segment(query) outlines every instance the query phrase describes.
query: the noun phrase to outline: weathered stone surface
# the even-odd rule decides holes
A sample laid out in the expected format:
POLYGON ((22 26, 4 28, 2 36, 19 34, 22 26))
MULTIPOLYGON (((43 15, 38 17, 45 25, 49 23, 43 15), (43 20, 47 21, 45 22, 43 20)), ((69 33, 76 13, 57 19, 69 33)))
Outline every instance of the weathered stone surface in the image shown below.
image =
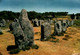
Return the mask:
POLYGON ((68 20, 66 20, 67 26, 68 28, 70 25, 70 21, 68 20))
POLYGON ((6 21, 9 22, 9 20, 6 21))
POLYGON ((6 21, 3 19, 1 19, 0 22, 0 27, 5 27, 6 25, 6 21))
POLYGON ((49 23, 45 22, 45 23, 41 25, 41 40, 46 40, 49 36, 50 38, 51 31, 51 27, 49 23))
POLYGON ((62 20, 62 32, 66 32, 67 30, 67 24, 66 20, 62 20))
POLYGON ((15 39, 15 43, 18 47, 20 49, 25 49, 27 47, 25 46, 30 46, 34 44, 34 38, 33 40, 34 34, 33 28, 28 18, 27 11, 24 9, 23 8, 20 14, 19 19, 18 21, 16 18, 15 22, 12 23, 10 27, 10 28, 13 32, 15 39))
POLYGON ((72 26, 74 24, 74 20, 71 20, 70 22, 70 26, 72 26))
POLYGON ((54 35, 61 35, 62 31, 62 25, 61 21, 55 21, 54 26, 54 35))

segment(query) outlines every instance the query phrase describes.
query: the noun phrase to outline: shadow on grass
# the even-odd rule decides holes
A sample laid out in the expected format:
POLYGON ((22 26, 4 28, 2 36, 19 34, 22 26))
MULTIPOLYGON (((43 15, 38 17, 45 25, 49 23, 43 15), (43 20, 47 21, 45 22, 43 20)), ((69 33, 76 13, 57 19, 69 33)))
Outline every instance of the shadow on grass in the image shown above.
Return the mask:
POLYGON ((37 40, 41 40, 39 39, 34 39, 37 40))
POLYGON ((14 45, 11 45, 7 47, 7 51, 10 51, 14 49, 17 49, 18 47, 14 45))
POLYGON ((7 51, 9 51, 9 54, 18 54, 20 52, 20 48, 19 50, 18 47, 14 45, 9 46, 7 47, 7 51))

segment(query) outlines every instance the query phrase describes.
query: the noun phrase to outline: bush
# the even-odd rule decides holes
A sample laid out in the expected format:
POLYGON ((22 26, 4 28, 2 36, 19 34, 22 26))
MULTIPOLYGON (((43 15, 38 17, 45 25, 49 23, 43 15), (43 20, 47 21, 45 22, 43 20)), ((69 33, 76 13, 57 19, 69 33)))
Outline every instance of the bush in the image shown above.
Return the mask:
POLYGON ((20 51, 20 49, 16 48, 18 49, 14 49, 9 52, 11 54, 18 54, 20 51))
POLYGON ((32 49, 38 49, 40 47, 37 45, 32 45, 32 49))
POLYGON ((80 26, 80 20, 75 20, 74 23, 75 26, 80 26))

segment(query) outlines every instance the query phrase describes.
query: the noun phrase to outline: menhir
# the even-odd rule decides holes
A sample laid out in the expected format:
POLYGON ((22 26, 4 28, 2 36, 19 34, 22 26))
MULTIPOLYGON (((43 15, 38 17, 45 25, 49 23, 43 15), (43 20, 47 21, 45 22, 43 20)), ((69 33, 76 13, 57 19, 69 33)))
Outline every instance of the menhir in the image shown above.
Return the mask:
POLYGON ((32 46, 34 43, 34 33, 33 28, 28 18, 27 11, 24 9, 23 8, 20 14, 19 19, 16 19, 15 22, 13 22, 10 26, 11 31, 12 29, 15 39, 15 43, 18 47, 18 48, 23 50, 24 49, 28 46, 32 46))

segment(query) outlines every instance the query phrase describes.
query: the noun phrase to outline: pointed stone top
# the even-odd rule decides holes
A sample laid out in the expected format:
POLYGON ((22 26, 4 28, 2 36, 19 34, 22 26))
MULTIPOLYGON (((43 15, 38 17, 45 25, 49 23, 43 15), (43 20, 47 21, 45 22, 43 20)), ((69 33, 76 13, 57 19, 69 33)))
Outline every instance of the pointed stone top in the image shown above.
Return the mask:
POLYGON ((28 19, 28 15, 26 10, 24 9, 22 9, 20 15, 20 19, 28 19))

